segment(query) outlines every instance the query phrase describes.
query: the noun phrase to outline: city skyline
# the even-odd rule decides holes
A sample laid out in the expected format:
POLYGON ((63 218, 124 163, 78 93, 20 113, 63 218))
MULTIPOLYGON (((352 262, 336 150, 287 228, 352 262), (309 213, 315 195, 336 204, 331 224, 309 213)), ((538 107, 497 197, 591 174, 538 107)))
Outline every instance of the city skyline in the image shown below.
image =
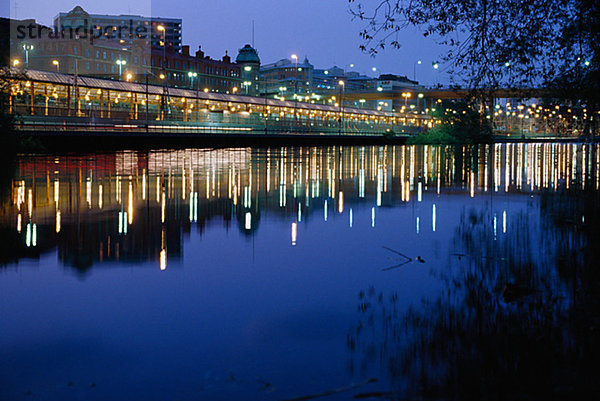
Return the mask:
POLYGON ((157 1, 134 2, 109 0, 100 4, 84 0, 61 0, 48 4, 40 0, 28 1, 25 9, 22 1, 12 0, 0 10, 3 15, 18 19, 35 18, 40 24, 49 25, 60 12, 67 12, 78 5, 91 14, 134 15, 183 19, 183 43, 193 48, 200 46, 209 54, 220 56, 228 52, 233 55, 246 44, 251 44, 253 39, 252 27, 254 23, 254 44, 263 63, 268 63, 297 54, 303 58, 307 56, 313 65, 323 68, 339 67, 371 75, 390 73, 404 75, 412 79, 416 73, 416 79, 427 85, 446 81, 442 71, 433 69, 432 64, 442 52, 442 48, 416 31, 406 33, 400 49, 388 49, 373 58, 358 48, 361 43, 359 32, 365 25, 351 18, 346 1, 326 2, 310 0, 300 3, 288 1, 259 0, 251 3, 229 0, 224 8, 222 3, 205 2, 196 12, 189 13, 191 3, 186 1, 167 4, 157 1), (297 20, 298 24, 289 23, 290 18, 297 20), (35 14, 27 10, 36 10, 35 14))

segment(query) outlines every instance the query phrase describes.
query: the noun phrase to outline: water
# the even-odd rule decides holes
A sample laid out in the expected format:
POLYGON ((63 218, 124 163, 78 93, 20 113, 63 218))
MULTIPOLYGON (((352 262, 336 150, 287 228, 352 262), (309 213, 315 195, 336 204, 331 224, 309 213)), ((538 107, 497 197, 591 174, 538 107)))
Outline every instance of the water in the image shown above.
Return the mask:
POLYGON ((0 192, 0 400, 43 399, 80 400, 131 399, 158 400, 281 400, 321 395, 327 400, 416 398, 459 399, 549 398, 597 391, 599 302, 598 246, 600 155, 595 144, 506 144, 475 147, 403 146, 206 149, 19 157, 12 171, 5 167, 0 192))

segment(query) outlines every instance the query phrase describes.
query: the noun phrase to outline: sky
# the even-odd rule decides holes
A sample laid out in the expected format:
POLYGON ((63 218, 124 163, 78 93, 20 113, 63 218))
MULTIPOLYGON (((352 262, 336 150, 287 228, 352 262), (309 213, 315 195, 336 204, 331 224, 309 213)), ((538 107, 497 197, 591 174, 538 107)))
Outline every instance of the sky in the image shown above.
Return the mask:
MULTIPOLYGON (((416 79, 425 84, 433 84, 447 81, 441 72, 432 68, 432 63, 439 59, 444 49, 429 38, 424 38, 415 28, 404 31, 399 38, 402 47, 398 49, 388 48, 374 58, 358 49, 362 42, 359 33, 365 27, 364 23, 354 19, 349 12, 347 0, 115 0, 93 1, 89 0, 2 0, 1 15, 19 19, 32 18, 43 24, 51 25, 54 17, 60 12, 68 12, 78 4, 91 14, 129 14, 178 18, 183 18, 183 43, 189 44, 192 54, 200 44, 206 54, 214 58, 221 58, 227 49, 234 59, 241 47, 252 41, 252 20, 255 25, 255 46, 264 65, 297 54, 303 60, 305 55, 316 68, 328 68, 334 65, 344 68, 354 63, 353 70, 370 75, 389 73, 408 76, 412 80, 416 61, 421 60, 423 64, 416 66, 416 79), (374 74, 372 67, 378 69, 374 74)), ((377 0, 364 0, 364 2, 374 4, 377 0)))

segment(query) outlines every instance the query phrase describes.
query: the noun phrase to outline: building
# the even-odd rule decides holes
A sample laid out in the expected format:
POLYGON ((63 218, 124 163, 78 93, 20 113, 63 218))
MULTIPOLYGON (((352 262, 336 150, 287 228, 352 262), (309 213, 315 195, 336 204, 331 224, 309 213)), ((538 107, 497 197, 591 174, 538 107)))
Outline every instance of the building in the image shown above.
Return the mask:
POLYGON ((180 53, 171 48, 162 49, 152 48, 151 65, 147 68, 152 72, 149 81, 156 83, 160 83, 163 76, 167 81, 167 85, 173 87, 185 87, 194 89, 224 93, 232 93, 240 91, 242 82, 240 65, 232 62, 230 56, 226 53, 219 61, 206 56, 200 47, 194 55, 190 55, 189 45, 183 45, 180 53))
POLYGON ((304 99, 313 93, 313 86, 312 88, 314 66, 309 61, 306 57, 303 62, 299 63, 297 58, 293 61, 289 59, 282 59, 274 63, 268 64, 261 66, 260 71, 262 83, 261 94, 268 96, 277 96, 284 99, 291 100, 298 98, 304 99))
POLYGON ((179 50, 172 46, 153 46, 151 40, 142 36, 144 29, 132 29, 139 34, 130 37, 119 36, 118 32, 103 38, 86 28, 86 18, 94 18, 77 6, 73 11, 64 16, 62 28, 41 26, 33 20, 6 20, 5 25, 10 24, 10 56, 12 65, 27 69, 57 72, 143 83, 164 84, 175 87, 185 87, 224 93, 235 92, 241 89, 240 66, 232 61, 227 53, 220 59, 214 59, 208 56, 199 48, 195 55, 190 55, 189 46, 182 45, 179 50))
POLYGON ((241 93, 248 95, 255 96, 260 95, 260 59, 256 50, 247 43, 239 52, 236 58, 236 64, 239 64, 241 75, 241 93))
POLYGON ((409 109, 414 109, 419 107, 419 103, 418 92, 423 91, 425 88, 416 81, 409 79, 405 76, 390 74, 383 74, 378 77, 376 91, 383 93, 388 93, 391 95, 389 99, 379 99, 377 106, 377 110, 388 111, 396 111, 403 112, 409 109), (402 100, 398 100, 398 97, 392 95, 402 93, 402 100))
POLYGON ((73 32, 79 28, 79 32, 87 31, 90 36, 97 39, 114 39, 119 42, 130 43, 136 39, 147 39, 153 47, 163 47, 163 39, 166 39, 166 45, 180 52, 182 45, 182 19, 155 17, 146 17, 135 15, 112 15, 90 14, 77 5, 73 10, 66 13, 59 13, 54 20, 55 30, 62 32, 73 32))

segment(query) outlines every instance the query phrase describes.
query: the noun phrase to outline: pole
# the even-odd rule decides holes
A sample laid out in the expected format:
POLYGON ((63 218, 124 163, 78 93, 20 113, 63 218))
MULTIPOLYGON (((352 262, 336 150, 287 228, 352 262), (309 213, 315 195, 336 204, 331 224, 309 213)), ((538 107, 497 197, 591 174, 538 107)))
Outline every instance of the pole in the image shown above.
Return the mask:
POLYGON ((199 92, 198 83, 199 79, 197 79, 196 82, 196 103, 195 107, 196 121, 200 120, 199 119, 200 114, 199 113, 199 92))
POLYGON ((149 115, 149 97, 148 78, 148 73, 146 70, 145 79, 145 101, 145 105, 146 113, 145 111, 146 117, 145 116, 146 123, 146 133, 148 133, 149 118, 148 113, 149 115))
POLYGON ((294 111, 294 122, 296 126, 296 130, 298 125, 297 119, 297 115, 298 95, 298 78, 299 80, 298 73, 298 57, 296 57, 295 60, 295 91, 296 99, 294 111))

